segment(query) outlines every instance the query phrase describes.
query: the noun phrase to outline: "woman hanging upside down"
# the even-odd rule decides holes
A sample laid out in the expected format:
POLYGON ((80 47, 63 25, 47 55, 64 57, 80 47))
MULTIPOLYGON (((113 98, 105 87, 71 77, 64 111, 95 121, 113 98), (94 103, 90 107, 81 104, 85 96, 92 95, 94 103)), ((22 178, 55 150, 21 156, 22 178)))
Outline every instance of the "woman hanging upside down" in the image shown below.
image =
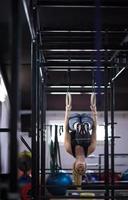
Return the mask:
POLYGON ((77 172, 77 174, 81 175, 85 174, 86 168, 87 168, 86 163, 86 157, 91 154, 95 150, 96 146, 96 133, 97 119, 96 100, 95 94, 92 94, 91 99, 91 103, 90 108, 92 112, 92 117, 85 113, 81 114, 74 114, 70 115, 70 113, 72 105, 71 99, 71 95, 72 94, 68 93, 66 95, 66 106, 65 117, 64 126, 65 138, 64 143, 66 151, 70 154, 74 156, 76 160, 75 161, 73 165, 73 169, 77 172))

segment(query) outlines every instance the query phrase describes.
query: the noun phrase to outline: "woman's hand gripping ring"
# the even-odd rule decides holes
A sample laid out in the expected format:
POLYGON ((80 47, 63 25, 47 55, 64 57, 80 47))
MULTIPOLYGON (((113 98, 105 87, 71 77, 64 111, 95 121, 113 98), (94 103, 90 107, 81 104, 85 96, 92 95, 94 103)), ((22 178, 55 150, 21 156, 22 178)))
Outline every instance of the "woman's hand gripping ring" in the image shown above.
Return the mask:
POLYGON ((67 111, 71 111, 72 105, 72 101, 71 94, 68 92, 66 95, 66 109, 67 111))

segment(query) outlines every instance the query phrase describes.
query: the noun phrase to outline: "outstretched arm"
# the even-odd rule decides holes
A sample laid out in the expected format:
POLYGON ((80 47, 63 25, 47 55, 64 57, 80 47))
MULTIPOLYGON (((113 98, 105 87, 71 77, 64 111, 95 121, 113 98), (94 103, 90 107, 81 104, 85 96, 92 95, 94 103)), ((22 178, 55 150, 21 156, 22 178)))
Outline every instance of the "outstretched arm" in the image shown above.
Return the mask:
POLYGON ((91 105, 90 107, 92 112, 93 124, 92 133, 92 137, 93 135, 95 142, 96 140, 96 136, 97 122, 97 112, 96 105, 91 105))
POLYGON ((66 151, 72 155, 71 144, 71 137, 69 133, 68 122, 71 109, 72 105, 71 106, 72 103, 71 94, 69 93, 66 94, 66 99, 65 112, 64 127, 64 144, 66 151))
POLYGON ((64 126, 64 129, 65 133, 68 133, 69 129, 68 131, 68 120, 72 105, 71 106, 72 103, 71 94, 69 93, 66 94, 66 99, 65 112, 64 126))
POLYGON ((97 124, 97 113, 96 102, 96 98, 95 94, 92 94, 91 99, 91 103, 90 108, 92 112, 93 124, 92 130, 91 143, 88 149, 88 156, 90 154, 95 150, 96 146, 96 138, 97 124))

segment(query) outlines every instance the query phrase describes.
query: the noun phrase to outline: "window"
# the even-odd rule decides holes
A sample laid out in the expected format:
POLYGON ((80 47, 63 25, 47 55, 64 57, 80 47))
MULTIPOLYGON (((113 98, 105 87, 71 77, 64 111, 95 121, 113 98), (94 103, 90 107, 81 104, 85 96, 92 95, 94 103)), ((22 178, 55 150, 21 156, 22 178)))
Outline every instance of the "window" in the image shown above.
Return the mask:
POLYGON ((7 96, 7 92, 5 86, 4 81, 2 77, 1 72, 0 73, 0 102, 4 102, 7 96))
MULTIPOLYGON (((105 137, 105 126, 104 125, 100 126, 102 125, 97 125, 97 141, 104 141, 105 137)), ((111 136, 111 126, 108 126, 108 137, 111 136)))

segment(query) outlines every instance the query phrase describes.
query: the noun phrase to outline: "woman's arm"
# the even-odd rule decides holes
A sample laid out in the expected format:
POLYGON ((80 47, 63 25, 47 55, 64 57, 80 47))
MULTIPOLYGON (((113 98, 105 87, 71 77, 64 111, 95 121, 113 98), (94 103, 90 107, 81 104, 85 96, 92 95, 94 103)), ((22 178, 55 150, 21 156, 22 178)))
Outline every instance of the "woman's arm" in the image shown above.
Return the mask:
POLYGON ((97 114, 96 101, 96 96, 94 92, 91 96, 91 98, 90 105, 91 103, 90 108, 92 112, 93 124, 92 132, 92 136, 93 134, 96 141, 96 136, 97 122, 97 114))
POLYGON ((91 143, 89 147, 88 148, 88 155, 89 155, 94 152, 94 151, 96 147, 96 138, 97 124, 97 113, 96 102, 96 98, 94 93, 91 97, 91 103, 90 108, 92 112, 93 124, 92 130, 91 143))
POLYGON ((66 96, 66 102, 65 111, 64 126, 64 145, 67 152, 72 155, 71 142, 71 135, 69 133, 68 122, 71 109, 71 94, 67 93, 66 96))
POLYGON ((92 130, 92 134, 93 140, 97 141, 96 140, 96 136, 97 124, 97 113, 96 106, 94 105, 92 106, 90 106, 90 107, 92 111, 93 125, 92 130))
POLYGON ((71 103, 72 99, 71 101, 71 94, 67 93, 66 95, 66 99, 65 112, 64 126, 64 132, 67 133, 68 133, 69 129, 68 131, 68 121, 71 109, 72 106, 71 105, 72 101, 71 103))

